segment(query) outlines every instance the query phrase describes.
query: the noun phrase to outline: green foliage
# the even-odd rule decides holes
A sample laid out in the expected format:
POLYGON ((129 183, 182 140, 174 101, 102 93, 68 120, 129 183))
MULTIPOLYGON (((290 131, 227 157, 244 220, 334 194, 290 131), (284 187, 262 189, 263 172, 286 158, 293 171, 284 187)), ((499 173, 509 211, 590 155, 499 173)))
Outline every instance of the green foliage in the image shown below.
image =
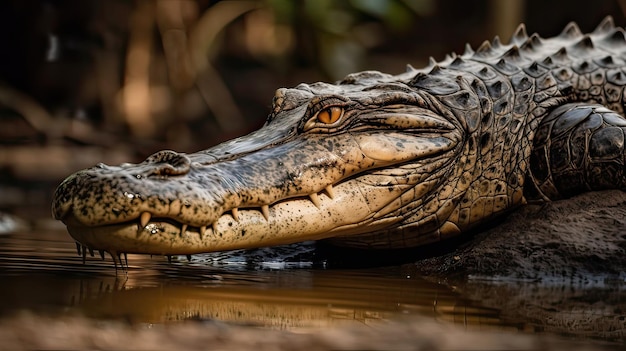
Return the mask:
POLYGON ((379 45, 389 30, 397 34, 409 30, 418 17, 429 15, 435 6, 433 0, 303 0, 299 1, 283 0, 266 0, 267 5, 274 13, 276 22, 289 25, 299 34, 297 39, 308 43, 297 43, 295 55, 305 55, 309 60, 313 61, 333 79, 339 79, 350 72, 362 69, 361 64, 367 50, 379 45))

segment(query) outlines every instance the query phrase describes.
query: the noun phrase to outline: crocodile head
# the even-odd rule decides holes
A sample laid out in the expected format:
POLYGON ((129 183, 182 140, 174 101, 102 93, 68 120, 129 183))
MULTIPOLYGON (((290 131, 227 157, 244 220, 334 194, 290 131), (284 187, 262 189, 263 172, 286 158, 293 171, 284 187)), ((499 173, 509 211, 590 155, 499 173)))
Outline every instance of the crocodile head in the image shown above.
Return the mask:
POLYGON ((273 109, 263 127, 258 131, 191 155, 162 150, 141 163, 110 166, 102 164, 70 175, 56 190, 53 205, 54 216, 66 224, 71 235, 84 246, 113 253, 184 254, 275 245, 310 240, 333 238, 340 244, 368 248, 390 248, 416 246, 458 233, 473 220, 464 217, 484 217, 483 213, 464 214, 461 205, 471 184, 477 146, 467 142, 467 122, 458 118, 431 93, 415 88, 415 71, 396 76, 373 72, 362 72, 347 77, 337 85, 319 83, 278 90, 273 100, 273 109))

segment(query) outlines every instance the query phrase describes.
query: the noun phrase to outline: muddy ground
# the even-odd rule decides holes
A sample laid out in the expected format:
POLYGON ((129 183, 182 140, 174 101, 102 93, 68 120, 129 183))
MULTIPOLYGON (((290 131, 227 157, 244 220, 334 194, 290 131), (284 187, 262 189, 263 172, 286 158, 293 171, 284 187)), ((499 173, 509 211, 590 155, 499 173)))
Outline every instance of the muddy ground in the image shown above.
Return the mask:
POLYGON ((0 350, 197 350, 386 350, 611 350, 615 345, 594 344, 584 341, 569 341, 553 337, 516 334, 505 332, 469 331, 457 326, 425 319, 416 319, 404 322, 395 322, 377 327, 366 326, 330 329, 313 332, 292 332, 237 326, 227 326, 214 323, 188 322, 178 324, 160 325, 143 324, 139 325, 129 325, 124 323, 95 321, 79 317, 52 318, 23 314, 10 319, 0 320, 0 350))
POLYGON ((587 193, 565 200, 527 205, 510 214, 502 223, 490 229, 476 233, 473 239, 466 242, 457 249, 443 255, 418 261, 416 265, 421 272, 427 275, 452 278, 481 278, 581 280, 602 276, 623 277, 626 272, 626 192, 615 190, 587 193))

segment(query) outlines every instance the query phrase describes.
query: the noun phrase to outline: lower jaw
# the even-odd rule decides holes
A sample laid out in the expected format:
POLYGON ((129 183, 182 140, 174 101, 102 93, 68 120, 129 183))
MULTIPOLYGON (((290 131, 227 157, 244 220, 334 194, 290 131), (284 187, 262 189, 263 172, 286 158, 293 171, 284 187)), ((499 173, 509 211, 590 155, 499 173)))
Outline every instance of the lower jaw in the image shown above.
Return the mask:
POLYGON ((340 198, 351 196, 352 205, 347 214, 344 201, 338 202, 322 197, 320 209, 308 200, 295 200, 270 206, 268 220, 260 211, 240 209, 236 220, 230 215, 224 215, 202 233, 200 228, 188 226, 181 232, 182 225, 173 221, 154 218, 142 228, 139 224, 139 220, 93 227, 83 225, 71 215, 64 219, 70 234, 77 242, 89 249, 106 251, 114 255, 122 253, 165 255, 183 255, 280 245, 310 240, 318 240, 337 235, 334 231, 345 226, 352 226, 354 219, 358 222, 370 217, 370 211, 365 202, 357 201, 353 194, 339 194, 340 198))
MULTIPOLYGON (((171 221, 152 221, 142 228, 136 221, 123 223, 91 227, 82 225, 72 220, 66 221, 69 234, 78 242, 89 249, 106 251, 114 255, 122 253, 165 255, 185 255, 273 245, 285 243, 283 239, 266 237, 268 223, 261 215, 246 224, 246 229, 241 229, 242 225, 231 218, 220 219, 215 226, 206 228, 201 234, 201 228, 193 227, 188 227, 181 232, 181 225, 171 221)), ((293 242, 300 241, 299 238, 293 238, 293 242)))
POLYGON ((89 227, 78 225, 67 225, 68 232, 81 245, 94 250, 102 250, 110 253, 114 256, 121 253, 154 254, 170 255, 183 254, 191 254, 209 251, 205 248, 201 248, 197 239, 193 239, 189 232, 181 235, 179 230, 174 235, 175 225, 163 222, 149 223, 145 228, 141 228, 135 223, 126 223, 94 227, 89 227))

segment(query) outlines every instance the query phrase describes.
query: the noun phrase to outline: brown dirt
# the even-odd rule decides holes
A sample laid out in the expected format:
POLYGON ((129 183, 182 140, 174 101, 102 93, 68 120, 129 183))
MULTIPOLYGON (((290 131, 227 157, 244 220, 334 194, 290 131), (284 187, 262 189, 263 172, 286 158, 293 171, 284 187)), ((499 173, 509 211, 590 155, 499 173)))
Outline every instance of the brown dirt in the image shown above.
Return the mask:
POLYGON ((383 350, 583 350, 608 350, 605 346, 580 341, 574 342, 546 336, 528 335, 502 331, 475 331, 471 332, 461 327, 425 319, 414 319, 402 323, 394 322, 378 327, 365 326, 293 332, 196 322, 162 325, 143 324, 135 325, 119 322, 96 321, 80 317, 51 318, 29 314, 23 314, 0 321, 0 350, 210 350, 383 350))
POLYGON ((441 256, 420 260, 415 264, 420 272, 427 275, 451 278, 467 277, 472 278, 496 277, 546 280, 550 279, 583 280, 599 275, 623 277, 626 272, 626 192, 615 190, 588 193, 564 200, 538 204, 526 205, 508 216, 504 222, 497 226, 485 231, 477 233, 474 238, 454 251, 441 256))

